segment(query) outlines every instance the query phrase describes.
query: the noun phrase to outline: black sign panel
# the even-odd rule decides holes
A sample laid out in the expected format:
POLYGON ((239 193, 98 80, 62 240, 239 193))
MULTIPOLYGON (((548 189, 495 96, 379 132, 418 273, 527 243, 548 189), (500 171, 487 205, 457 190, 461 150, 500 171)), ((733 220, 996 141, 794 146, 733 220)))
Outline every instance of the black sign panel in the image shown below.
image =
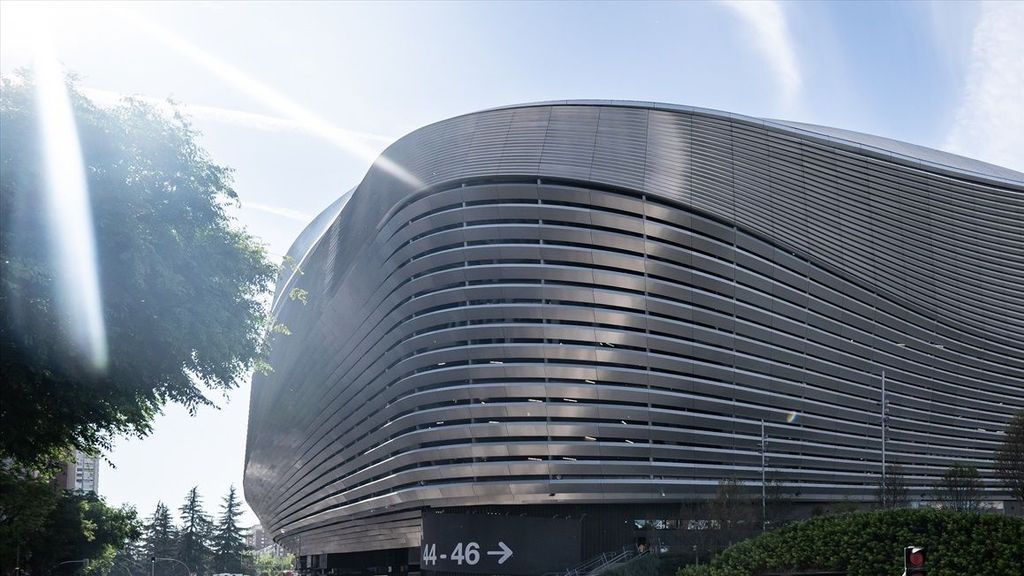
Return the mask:
POLYGON ((420 551, 420 566, 422 571, 454 572, 501 575, 534 575, 573 567, 580 563, 580 520, 486 514, 436 513, 426 510, 423 516, 423 536, 420 551))

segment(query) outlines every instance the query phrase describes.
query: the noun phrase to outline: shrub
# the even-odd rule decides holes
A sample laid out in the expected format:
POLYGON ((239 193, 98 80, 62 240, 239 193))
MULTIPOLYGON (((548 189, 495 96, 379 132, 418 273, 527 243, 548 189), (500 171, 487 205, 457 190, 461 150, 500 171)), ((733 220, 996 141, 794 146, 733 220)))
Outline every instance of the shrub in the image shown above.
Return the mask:
POLYGON ((847 571, 849 576, 877 576, 883 574, 901 574, 903 549, 908 544, 926 547, 929 576, 1001 576, 1024 574, 1024 519, 991 514, 959 513, 946 510, 921 509, 915 510, 901 509, 815 518, 744 541, 723 551, 708 565, 687 567, 679 570, 677 576, 756 576, 762 573, 795 570, 847 571))

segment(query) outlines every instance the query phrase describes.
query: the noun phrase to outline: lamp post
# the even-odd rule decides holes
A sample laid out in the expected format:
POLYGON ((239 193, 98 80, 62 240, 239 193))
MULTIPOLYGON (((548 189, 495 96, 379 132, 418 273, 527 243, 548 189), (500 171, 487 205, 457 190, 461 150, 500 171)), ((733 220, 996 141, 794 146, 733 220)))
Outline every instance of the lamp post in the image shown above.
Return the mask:
POLYGON ((882 502, 884 507, 887 496, 886 493, 886 432, 888 421, 887 410, 886 387, 886 377, 884 368, 881 373, 881 460, 882 464, 881 479, 882 502))
POLYGON ((182 561, 175 558, 154 557, 155 556, 150 558, 153 566, 153 570, 155 570, 155 565, 156 561, 172 561, 182 565, 186 570, 186 576, 191 576, 192 572, 188 565, 182 561))
POLYGON ((764 418, 762 418, 760 422, 761 426, 761 467, 762 525, 762 532, 766 531, 767 522, 766 509, 766 451, 767 441, 764 418))
POLYGON ((53 570, 63 565, 67 564, 78 563, 85 564, 90 561, 87 559, 82 559, 78 560, 73 560, 63 561, 53 566, 50 570, 50 574, 52 574, 53 570))

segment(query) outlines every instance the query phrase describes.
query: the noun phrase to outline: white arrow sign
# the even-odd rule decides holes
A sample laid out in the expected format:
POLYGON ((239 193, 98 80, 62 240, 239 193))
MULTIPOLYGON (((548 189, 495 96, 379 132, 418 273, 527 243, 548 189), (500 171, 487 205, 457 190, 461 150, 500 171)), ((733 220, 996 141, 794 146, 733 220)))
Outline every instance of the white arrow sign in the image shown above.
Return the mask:
POLYGON ((513 552, 504 542, 500 541, 498 543, 500 550, 492 551, 487 551, 487 555, 491 555, 500 556, 497 561, 499 565, 504 563, 506 561, 513 555, 513 552))

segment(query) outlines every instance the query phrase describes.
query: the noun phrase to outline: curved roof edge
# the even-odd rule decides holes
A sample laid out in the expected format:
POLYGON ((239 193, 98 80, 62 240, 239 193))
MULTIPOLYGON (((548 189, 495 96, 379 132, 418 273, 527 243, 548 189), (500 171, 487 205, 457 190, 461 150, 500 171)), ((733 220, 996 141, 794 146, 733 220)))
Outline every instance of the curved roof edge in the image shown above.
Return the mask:
POLYGON ((912 166, 918 165, 957 176, 968 176, 1005 185, 1024 186, 1024 173, 1001 166, 920 145, 884 137, 844 129, 799 122, 761 118, 707 108, 649 101, 568 99, 515 104, 489 108, 452 117, 456 118, 487 111, 548 106, 606 106, 640 108, 681 112, 764 125, 802 136, 816 139, 828 144, 848 147, 896 160, 912 166))
MULTIPOLYGON (((672 111, 745 122, 785 131, 799 136, 901 162, 912 167, 923 167, 955 177, 970 177, 983 182, 1018 187, 1024 191, 1024 174, 1011 169, 943 151, 884 137, 843 129, 791 121, 758 118, 714 109, 649 101, 568 99, 514 104, 483 109, 454 116, 427 124, 400 137, 379 155, 383 158, 396 143, 416 132, 454 119, 490 111, 548 106, 608 106, 672 111)), ((287 255, 300 265, 326 232, 358 187, 358 183, 319 213, 295 240, 287 255)), ((294 281, 296 271, 292 270, 284 282, 278 281, 272 308, 275 312, 280 303, 282 290, 294 281)))
POLYGON ((272 312, 276 312, 283 289, 292 284, 293 280, 301 270, 301 266, 308 255, 324 235, 347 204, 356 188, 353 187, 330 204, 311 220, 295 239, 286 253, 286 260, 282 264, 280 276, 275 286, 274 303, 272 307, 272 312))

